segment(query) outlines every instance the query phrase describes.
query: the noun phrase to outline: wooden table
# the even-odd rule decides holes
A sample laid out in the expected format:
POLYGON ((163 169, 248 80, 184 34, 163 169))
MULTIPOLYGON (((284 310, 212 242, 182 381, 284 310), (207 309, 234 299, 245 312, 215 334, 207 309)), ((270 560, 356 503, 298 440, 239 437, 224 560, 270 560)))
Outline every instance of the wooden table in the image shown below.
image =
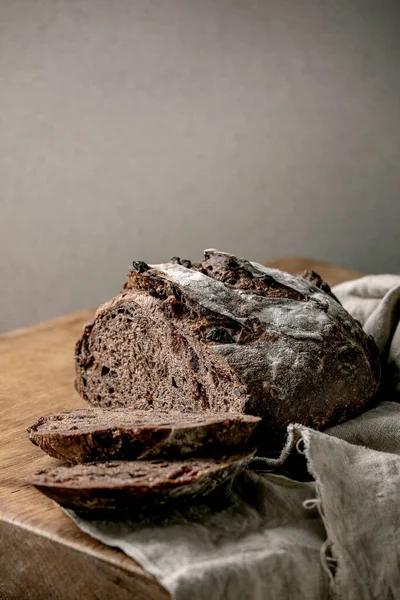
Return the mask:
MULTIPOLYGON (((169 594, 134 561, 119 551, 106 546, 80 531, 58 506, 26 483, 24 479, 36 470, 50 465, 52 460, 28 440, 25 428, 39 416, 48 412, 73 407, 84 407, 85 403, 73 389, 74 375, 73 351, 75 342, 79 337, 84 323, 91 318, 93 311, 87 311, 47 322, 0 336, 0 410, 1 418, 0 441, 0 600, 104 600, 160 600, 169 598, 169 594)), ((271 266, 297 273, 305 269, 315 269, 332 285, 361 274, 323 263, 297 258, 289 258, 267 263, 271 266)))

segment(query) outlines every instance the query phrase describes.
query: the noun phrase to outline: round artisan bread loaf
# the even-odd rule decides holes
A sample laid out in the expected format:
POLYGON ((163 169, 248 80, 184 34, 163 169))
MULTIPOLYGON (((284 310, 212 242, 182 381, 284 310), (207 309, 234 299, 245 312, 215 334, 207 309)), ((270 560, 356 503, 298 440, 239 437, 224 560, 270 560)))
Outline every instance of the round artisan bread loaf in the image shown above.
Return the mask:
POLYGON ((314 273, 299 277, 221 252, 208 249, 201 264, 175 258, 164 264, 150 266, 142 262, 134 262, 123 291, 115 298, 98 309, 93 322, 87 325, 76 347, 76 389, 91 405, 103 407, 129 407, 133 409, 245 413, 262 417, 262 424, 257 428, 259 453, 268 452, 280 445, 289 422, 301 423, 318 429, 333 425, 355 416, 371 405, 378 388, 380 377, 379 355, 374 342, 340 304, 323 281, 314 273))

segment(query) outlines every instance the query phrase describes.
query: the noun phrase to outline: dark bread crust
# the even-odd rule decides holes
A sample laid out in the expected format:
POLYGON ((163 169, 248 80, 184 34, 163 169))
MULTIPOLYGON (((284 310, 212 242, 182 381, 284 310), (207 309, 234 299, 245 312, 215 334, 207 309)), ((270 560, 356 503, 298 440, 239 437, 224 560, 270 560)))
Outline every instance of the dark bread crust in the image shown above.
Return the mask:
POLYGON ((324 292, 328 294, 337 302, 341 304, 339 300, 333 293, 328 283, 323 280, 319 274, 312 270, 307 270, 302 272, 299 276, 305 279, 320 289, 324 292))
POLYGON ((288 423, 296 422, 320 429, 352 418, 371 405, 379 386, 380 372, 379 355, 374 342, 336 300, 317 274, 298 277, 210 249, 202 263, 193 264, 176 258, 170 263, 152 266, 134 262, 122 294, 98 310, 94 322, 87 327, 76 350, 77 390, 92 404, 112 407, 122 405, 134 408, 173 408, 209 412, 241 412, 262 417, 264 422, 259 429, 258 449, 262 453, 280 445, 288 423), (104 364, 116 374, 109 394, 100 374, 104 364), (146 386, 151 389, 147 407, 143 402, 143 393, 135 394, 135 387, 146 377, 146 386), (115 346, 112 353, 103 351, 98 339, 114 337, 115 346), (119 311, 130 311, 130 326, 121 323, 119 311), (158 371, 155 356, 168 370, 168 378, 158 371), (149 361, 147 366, 142 365, 143 358, 149 361), (151 346, 145 346, 152 335, 151 346))
POLYGON ((98 408, 89 409, 73 409, 47 415, 40 418, 28 428, 30 440, 51 456, 58 459, 76 463, 116 460, 125 460, 167 458, 174 460, 190 457, 216 457, 244 450, 260 419, 249 415, 189 413, 182 413, 175 411, 133 411, 129 409, 106 410, 98 408))
POLYGON ((214 460, 210 459, 191 459, 184 461, 115 461, 76 465, 59 466, 37 472, 29 481, 32 485, 65 508, 81 511, 125 511, 134 512, 146 510, 158 510, 163 506, 178 506, 181 502, 188 501, 209 494, 236 474, 240 468, 245 467, 254 454, 248 453, 214 460))
POLYGON ((271 298, 282 298, 303 301, 307 301, 306 295, 295 289, 275 279, 271 275, 264 273, 260 276, 256 276, 253 269, 248 261, 240 260, 235 256, 226 253, 211 251, 205 251, 204 261, 198 266, 198 270, 204 274, 214 279, 223 283, 232 289, 237 289, 249 294, 253 294, 271 298))

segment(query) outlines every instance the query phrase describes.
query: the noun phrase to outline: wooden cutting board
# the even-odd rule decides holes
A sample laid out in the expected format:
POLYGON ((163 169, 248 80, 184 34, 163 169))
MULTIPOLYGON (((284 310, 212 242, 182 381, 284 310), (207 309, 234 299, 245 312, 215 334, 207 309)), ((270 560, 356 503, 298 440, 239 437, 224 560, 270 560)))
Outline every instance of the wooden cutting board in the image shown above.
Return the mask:
MULTIPOLYGON (((47 322, 27 329, 19 330, 0 336, 0 413, 1 417, 0 438, 0 600, 98 600, 102 599, 119 600, 165 600, 170 595, 147 573, 138 564, 118 550, 110 548, 82 533, 57 505, 27 484, 25 479, 36 470, 55 463, 28 440, 25 428, 39 416, 48 412, 87 405, 74 390, 74 345, 81 333, 83 324, 92 317, 94 311, 86 311, 47 322)), ((360 273, 305 259, 284 259, 267 264, 294 273, 313 268, 332 285, 359 276, 360 273)))

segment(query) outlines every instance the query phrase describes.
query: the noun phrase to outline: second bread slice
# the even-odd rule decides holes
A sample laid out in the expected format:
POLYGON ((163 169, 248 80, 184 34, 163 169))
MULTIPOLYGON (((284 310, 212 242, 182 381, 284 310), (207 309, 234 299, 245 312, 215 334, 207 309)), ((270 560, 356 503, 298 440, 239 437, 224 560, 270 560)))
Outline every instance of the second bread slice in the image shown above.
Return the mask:
POLYGON ((113 461, 80 465, 69 465, 54 467, 37 472, 30 480, 35 487, 62 506, 78 511, 90 511, 94 513, 100 511, 130 511, 133 515, 138 511, 151 509, 158 512, 161 506, 173 504, 177 506, 181 501, 193 502, 194 498, 207 495, 233 477, 241 468, 246 466, 253 454, 248 453, 237 456, 224 457, 218 460, 210 459, 191 459, 184 461, 113 461))
POLYGON ((76 463, 113 460, 126 460, 162 458, 177 459, 194 456, 201 457, 217 457, 246 447, 250 437, 261 418, 248 415, 224 414, 184 413, 177 411, 153 411, 125 409, 116 409, 110 410, 93 408, 91 409, 73 409, 47 415, 38 419, 28 430, 30 440, 52 457, 76 463))

